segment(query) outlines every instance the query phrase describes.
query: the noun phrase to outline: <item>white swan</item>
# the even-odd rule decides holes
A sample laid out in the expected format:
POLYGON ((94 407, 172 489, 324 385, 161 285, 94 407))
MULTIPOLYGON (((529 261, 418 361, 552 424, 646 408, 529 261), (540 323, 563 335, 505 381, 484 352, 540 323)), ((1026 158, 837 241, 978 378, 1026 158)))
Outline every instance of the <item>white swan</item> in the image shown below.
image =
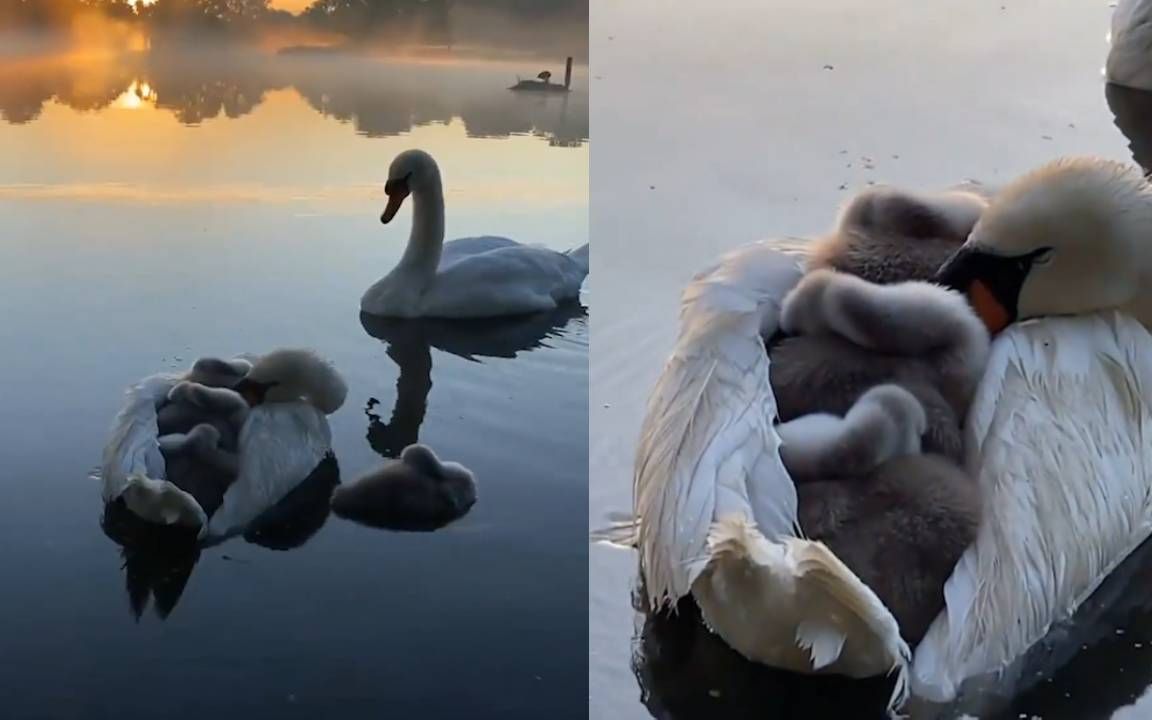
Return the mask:
MULTIPOLYGON (((1137 319, 1108 308, 1125 308, 1147 323, 1146 273, 1152 266, 1152 245, 1144 241, 1152 214, 1152 193, 1138 171, 1097 159, 1058 162, 1005 187, 976 226, 968 243, 944 269, 939 280, 967 293, 992 330, 1021 317, 1091 312, 1012 325, 996 339, 964 426, 967 467, 978 480, 987 510, 976 541, 963 556, 945 587, 946 606, 916 649, 911 668, 911 691, 934 702, 952 701, 967 681, 1012 679, 1026 650, 1075 610, 1119 562, 1152 533, 1152 448, 1142 434, 1152 421, 1152 337, 1137 319)), ((799 261, 764 243, 736 250, 697 278, 684 292, 679 339, 650 400, 637 457, 635 499, 637 538, 650 599, 657 605, 692 593, 709 625, 746 657, 783 668, 861 676, 899 670, 893 706, 905 699, 909 655, 889 610, 824 546, 795 537, 796 493, 778 455, 780 440, 770 422, 776 410, 760 334, 774 328, 782 298, 799 276, 799 261)))
POLYGON ((1151 0, 1120 0, 1113 12, 1109 37, 1110 45, 1105 67, 1105 75, 1108 82, 1141 90, 1152 90, 1152 4, 1151 0))
POLYGON ((411 149, 398 155, 391 164, 385 190, 389 200, 380 221, 389 223, 408 196, 412 196, 413 222, 407 247, 397 266, 386 276, 372 285, 361 298, 361 310, 367 314, 394 317, 476 318, 514 315, 551 310, 561 303, 576 299, 589 268, 588 245, 563 253, 536 246, 523 245, 507 238, 488 236, 461 238, 445 243, 444 195, 439 168, 429 153, 411 149))
POLYGON ((325 415, 336 411, 343 403, 348 389, 338 372, 320 357, 308 350, 282 349, 251 359, 252 367, 235 388, 252 404, 239 436, 239 473, 235 482, 226 490, 221 507, 209 518, 195 497, 166 480, 165 463, 158 444, 157 409, 174 386, 196 374, 194 370, 184 374, 160 374, 148 377, 128 390, 126 403, 116 418, 112 437, 105 448, 101 472, 105 504, 122 498, 127 508, 143 519, 156 523, 199 528, 200 537, 228 535, 241 529, 259 513, 276 502, 307 477, 331 450, 331 434, 325 415))

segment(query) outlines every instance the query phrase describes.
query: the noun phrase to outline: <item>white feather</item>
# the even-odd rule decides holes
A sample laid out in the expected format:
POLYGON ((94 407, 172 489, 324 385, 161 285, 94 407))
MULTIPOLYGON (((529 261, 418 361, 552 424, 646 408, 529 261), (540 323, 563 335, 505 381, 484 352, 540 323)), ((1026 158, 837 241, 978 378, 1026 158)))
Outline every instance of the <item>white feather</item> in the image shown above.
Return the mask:
POLYGON ((794 671, 835 673, 855 677, 869 677, 895 671, 899 675, 890 705, 898 708, 907 698, 907 670, 912 654, 900 635, 895 619, 883 604, 823 543, 794 538, 769 541, 742 516, 729 516, 715 523, 709 536, 709 561, 692 590, 706 623, 732 647, 751 660, 794 671))
POLYGON ((945 588, 947 606, 917 649, 913 673, 913 692, 938 702, 953 699, 965 679, 1003 670, 1043 636, 1054 623, 1068 618, 1098 585, 1152 530, 1152 444, 1143 432, 1152 422, 1152 337, 1136 320, 1112 311, 1074 318, 1053 318, 1013 326, 994 342, 987 370, 967 419, 965 441, 968 463, 981 486, 986 514, 976 542, 963 556, 945 588))
MULTIPOLYGON (((695 278, 682 295, 680 336, 650 399, 636 459, 634 498, 637 540, 649 598, 654 607, 692 592, 710 626, 746 657, 780 667, 812 671, 814 657, 822 669, 861 677, 897 669, 901 674, 893 704, 903 701, 908 654, 893 617, 874 595, 822 545, 796 538, 796 490, 779 457, 780 439, 772 426, 777 411, 769 380, 770 363, 760 335, 775 331, 782 299, 801 277, 800 260, 782 252, 783 244, 759 243, 738 249, 695 278)), ((612 537, 625 535, 618 525, 612 537)))
POLYGON ((650 397, 637 454, 634 481, 634 511, 643 520, 637 535, 648 591, 654 606, 686 595, 704 564, 709 527, 717 518, 732 513, 749 516, 769 535, 791 534, 796 522, 796 494, 776 451, 780 441, 772 427, 776 410, 769 382, 769 364, 760 335, 762 324, 774 324, 781 299, 801 276, 798 262, 759 242, 726 255, 716 266, 696 277, 682 295, 680 337, 650 397))
POLYGON ((205 512, 193 497, 166 480, 165 463, 158 446, 157 407, 183 376, 174 374, 157 374, 146 378, 128 389, 124 405, 114 421, 112 436, 105 447, 100 475, 103 501, 107 503, 123 497, 128 508, 143 519, 162 524, 175 524, 200 527, 202 535, 207 525, 205 512))
POLYGON ((222 504, 209 521, 207 535, 213 538, 227 536, 241 531, 262 512, 276 503, 309 476, 331 450, 331 432, 324 413, 307 402, 269 403, 253 408, 241 431, 239 442, 240 470, 236 480, 225 493, 222 504))

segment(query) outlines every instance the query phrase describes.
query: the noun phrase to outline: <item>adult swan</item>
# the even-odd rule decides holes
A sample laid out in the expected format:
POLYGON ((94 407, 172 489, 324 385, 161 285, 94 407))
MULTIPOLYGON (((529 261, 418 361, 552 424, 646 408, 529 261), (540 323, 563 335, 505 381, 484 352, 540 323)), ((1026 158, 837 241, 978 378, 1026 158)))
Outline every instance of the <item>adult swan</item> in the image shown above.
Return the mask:
POLYGON ((1152 253, 1144 240, 1152 217, 1152 188, 1137 169, 1095 159, 1061 160, 1022 177, 996 195, 963 248, 941 271, 937 281, 967 294, 991 331, 999 331, 964 426, 965 463, 978 482, 986 510, 976 539, 962 557, 944 588, 945 604, 911 658, 889 609, 822 544, 795 537, 796 494, 779 456, 780 438, 772 424, 776 407, 760 333, 774 330, 783 297, 801 275, 800 263, 769 244, 752 245, 730 254, 690 285, 683 298, 680 337, 649 405, 637 458, 636 502, 641 558, 651 600, 658 604, 692 594, 709 626, 750 659, 799 671, 822 671, 862 677, 896 669, 901 676, 892 705, 899 705, 908 690, 929 701, 947 702, 983 683, 1024 690, 1036 674, 1022 675, 1027 650, 1074 612, 1125 557, 1152 533, 1152 452, 1144 430, 1152 424, 1152 341, 1147 284, 1152 253), (1015 320, 1052 316, 1026 323, 1006 325, 1015 320))
POLYGON ((504 237, 484 236, 461 238, 445 243, 444 196, 439 168, 429 153, 414 149, 401 153, 392 161, 385 190, 389 200, 380 221, 389 224, 409 194, 412 198, 413 220, 408 246, 395 269, 371 286, 361 298, 361 311, 370 315, 404 318, 429 317, 451 319, 496 317, 554 310, 560 303, 577 299, 589 268, 588 245, 563 253, 536 246, 526 246, 504 237))

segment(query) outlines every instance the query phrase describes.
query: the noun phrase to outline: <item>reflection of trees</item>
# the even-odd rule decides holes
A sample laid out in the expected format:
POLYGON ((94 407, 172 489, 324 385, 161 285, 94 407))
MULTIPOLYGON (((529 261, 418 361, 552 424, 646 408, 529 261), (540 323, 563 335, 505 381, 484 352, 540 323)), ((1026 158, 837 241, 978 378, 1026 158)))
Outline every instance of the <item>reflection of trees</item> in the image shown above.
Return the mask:
POLYGON ((35 120, 47 102, 55 100, 76 110, 97 110, 107 107, 133 86, 146 84, 152 93, 144 100, 173 113, 182 123, 194 125, 221 115, 235 119, 255 110, 268 92, 292 86, 317 112, 353 125, 359 133, 372 137, 394 136, 429 123, 446 123, 460 117, 470 137, 506 137, 513 134, 532 134, 560 146, 580 144, 588 138, 588 104, 586 92, 576 91, 558 96, 531 96, 508 91, 507 70, 481 65, 394 63, 336 55, 267 55, 223 46, 211 51, 163 50, 127 55, 112 61, 85 63, 54 59, 23 59, 0 64, 0 116, 12 124, 35 120))
POLYGON ((249 56, 221 54, 208 58, 198 54, 192 62, 187 56, 153 52, 143 74, 144 78, 157 94, 157 107, 172 111, 183 124, 195 125, 223 114, 229 118, 235 119, 250 113, 262 103, 266 92, 283 86, 267 63, 253 62, 249 56))

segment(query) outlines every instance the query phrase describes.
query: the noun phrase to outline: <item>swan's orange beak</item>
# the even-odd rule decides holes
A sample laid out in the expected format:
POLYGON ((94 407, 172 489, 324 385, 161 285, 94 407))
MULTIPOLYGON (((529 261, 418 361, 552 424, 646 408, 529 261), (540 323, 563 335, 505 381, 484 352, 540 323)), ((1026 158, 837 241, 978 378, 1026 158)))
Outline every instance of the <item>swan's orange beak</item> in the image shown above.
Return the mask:
POLYGON ((1018 319, 1018 303, 1022 288, 1035 262, 1047 256, 1052 250, 1047 246, 1020 255, 1006 256, 992 253, 966 244, 955 252, 943 265, 933 278, 936 283, 963 293, 974 311, 983 322, 991 335, 996 335, 1018 319))
POLYGON ((396 214, 402 205, 404 200, 410 193, 410 189, 408 185, 407 178, 388 181, 385 186, 385 192, 388 196, 388 201, 385 209, 381 217, 381 222, 385 224, 389 223, 396 214))
POLYGON ((1007 309, 997 300, 995 296, 985 283, 980 280, 974 280, 968 288, 966 294, 972 309, 983 322, 991 335, 994 336, 1006 328, 1013 321, 1007 309))

